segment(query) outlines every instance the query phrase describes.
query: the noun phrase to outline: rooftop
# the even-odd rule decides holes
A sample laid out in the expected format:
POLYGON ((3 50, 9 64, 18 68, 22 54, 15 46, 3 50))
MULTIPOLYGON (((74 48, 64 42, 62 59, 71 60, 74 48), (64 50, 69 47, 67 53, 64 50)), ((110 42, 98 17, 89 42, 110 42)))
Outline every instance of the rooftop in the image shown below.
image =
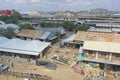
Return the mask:
POLYGON ((18 34, 17 32, 17 36, 25 37, 34 38, 34 39, 38 37, 39 35, 43 33, 43 31, 39 31, 35 30, 23 29, 25 30, 21 30, 18 34))
POLYGON ((0 51, 8 52, 15 53, 24 54, 28 55, 32 55, 36 56, 40 54, 40 52, 41 52, 52 43, 47 42, 43 42, 36 40, 29 41, 23 40, 16 38, 12 39, 8 39, 4 37, 0 37, 0 45, 1 43, 0 47, 0 51))
POLYGON ((98 41, 111 42, 120 42, 120 34, 114 32, 110 33, 112 32, 108 33, 110 32, 105 33, 107 32, 92 32, 82 31, 78 31, 76 35, 73 40, 73 42, 77 42, 86 41, 90 40, 88 41, 98 41))
POLYGON ((120 32, 120 29, 118 28, 111 28, 113 29, 109 28, 104 29, 100 28, 92 28, 88 29, 88 31, 95 32, 120 32))
POLYGON ((120 43, 112 42, 108 42, 94 41, 84 41, 83 49, 86 50, 92 50, 96 51, 109 52, 116 53, 120 53, 120 43))

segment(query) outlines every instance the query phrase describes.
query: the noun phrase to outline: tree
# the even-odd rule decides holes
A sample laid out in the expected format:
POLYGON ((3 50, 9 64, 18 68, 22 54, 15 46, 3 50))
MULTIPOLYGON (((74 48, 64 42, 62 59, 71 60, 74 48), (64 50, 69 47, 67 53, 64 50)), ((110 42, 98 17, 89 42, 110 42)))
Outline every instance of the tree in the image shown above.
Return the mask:
POLYGON ((41 22, 40 24, 43 28, 44 26, 45 28, 46 24, 45 22, 41 22))
POLYGON ((17 20, 22 19, 22 17, 19 12, 15 11, 14 10, 12 17, 13 15, 13 18, 17 20))
POLYGON ((11 16, 0 16, 0 20, 1 20, 7 23, 12 23, 16 24, 18 21, 18 20, 22 19, 21 15, 16 11, 13 11, 13 15, 11 16))
POLYGON ((75 30, 78 31, 87 31, 89 29, 89 25, 83 24, 84 25, 80 25, 76 26, 75 30))
POLYGON ((6 21, 8 17, 9 16, 2 16, 4 15, 0 16, 0 20, 4 22, 6 22, 6 21))
POLYGON ((32 25, 28 24, 19 24, 20 28, 20 30, 25 29, 29 29, 34 30, 34 27, 32 25))
POLYGON ((62 23, 54 23, 48 22, 50 23, 45 22, 41 22, 40 25, 43 27, 57 27, 61 26, 65 28, 65 29, 69 31, 73 31, 75 27, 73 22, 69 21, 65 21, 62 23))
POLYGON ((74 23, 70 21, 64 21, 62 25, 65 29, 69 31, 73 31, 75 26, 74 27, 74 23))
POLYGON ((13 29, 12 28, 8 28, 6 29, 0 28, 0 35, 2 35, 8 38, 12 38, 12 37, 17 35, 15 34, 13 29))

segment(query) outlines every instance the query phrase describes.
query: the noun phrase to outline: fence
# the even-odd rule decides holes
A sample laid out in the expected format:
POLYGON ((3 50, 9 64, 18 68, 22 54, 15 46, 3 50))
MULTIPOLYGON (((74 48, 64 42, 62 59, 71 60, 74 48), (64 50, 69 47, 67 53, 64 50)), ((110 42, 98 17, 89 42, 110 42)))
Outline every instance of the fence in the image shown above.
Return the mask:
POLYGON ((8 74, 9 75, 18 77, 23 78, 27 78, 39 80, 52 80, 52 78, 46 75, 37 74, 29 73, 24 73, 12 71, 7 71, 3 72, 0 72, 0 74, 8 74))

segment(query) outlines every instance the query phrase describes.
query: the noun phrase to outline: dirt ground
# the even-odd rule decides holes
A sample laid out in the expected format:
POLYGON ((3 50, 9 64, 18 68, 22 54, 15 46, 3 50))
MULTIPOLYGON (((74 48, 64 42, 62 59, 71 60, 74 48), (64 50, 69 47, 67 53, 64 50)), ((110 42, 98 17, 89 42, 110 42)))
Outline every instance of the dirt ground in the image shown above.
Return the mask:
MULTIPOLYGON (((33 60, 30 62, 29 63, 27 59, 19 58, 14 59, 10 56, 0 56, 0 60, 2 57, 2 62, 8 64, 10 67, 10 69, 8 70, 12 71, 26 73, 40 74, 45 75, 52 77, 52 80, 83 80, 84 76, 74 72, 73 71, 70 66, 71 65, 65 65, 57 64, 57 69, 55 70, 50 70, 43 67, 37 66, 35 65, 35 61, 33 60), (14 67, 11 67, 10 63, 12 62, 14 63, 14 67)), ((58 43, 52 45, 52 47, 48 53, 48 57, 49 61, 53 56, 54 55, 56 55, 57 54, 56 50, 60 50, 60 53, 59 54, 63 54, 64 52, 66 53, 67 51, 67 55, 70 57, 74 57, 73 56, 78 53, 78 49, 66 48, 68 47, 64 48, 59 48, 60 44, 59 46, 60 42, 56 42, 58 43)), ((23 80, 23 78, 18 78, 10 76, 2 75, 0 75, 0 80, 23 80)))
MULTIPOLYGON (((52 80, 83 80, 83 76, 77 73, 73 72, 73 71, 70 67, 70 65, 65 65, 57 64, 57 69, 55 70, 50 70, 43 67, 37 66, 34 64, 32 64, 36 61, 33 61, 30 63, 25 59, 19 58, 18 59, 14 59, 12 60, 14 63, 14 67, 11 67, 11 65, 9 70, 12 71, 18 72, 29 73, 46 75, 52 77, 52 80), (27 64, 28 62, 29 64, 27 64), (22 63, 23 62, 25 63, 22 63)), ((51 48, 53 49, 51 51, 48 55, 48 59, 50 59, 53 55, 57 54, 55 52, 56 48, 58 49, 58 47, 56 47, 56 46, 58 44, 54 44, 56 45, 51 48)), ((12 75, 11 77, 10 75, 8 79, 7 78, 6 76, 0 76, 0 80, 1 80, 5 78, 5 79, 10 80, 16 80, 16 79, 14 76, 12 79, 12 75)), ((74 53, 72 49, 70 50, 69 48, 70 52, 71 52, 70 54, 74 53)), ((7 58, 11 60, 11 58, 12 57, 7 57, 7 58)), ((17 80, 22 80, 24 79, 19 79, 17 78, 17 80)), ((66 48, 67 49, 68 51, 68 48, 66 48)), ((64 48, 63 51, 65 50, 64 48)), ((77 52, 76 49, 75 51, 77 52)))
POLYGON ((24 78, 19 78, 14 76, 6 75, 0 75, 0 80, 24 80, 24 78))
POLYGON ((15 67, 9 70, 18 72, 31 73, 40 74, 50 76, 52 77, 52 80, 83 80, 83 76, 77 73, 73 72, 71 68, 69 66, 59 65, 58 63, 57 67, 58 66, 56 70, 50 70, 43 67, 36 66, 32 65, 15 65, 15 67))

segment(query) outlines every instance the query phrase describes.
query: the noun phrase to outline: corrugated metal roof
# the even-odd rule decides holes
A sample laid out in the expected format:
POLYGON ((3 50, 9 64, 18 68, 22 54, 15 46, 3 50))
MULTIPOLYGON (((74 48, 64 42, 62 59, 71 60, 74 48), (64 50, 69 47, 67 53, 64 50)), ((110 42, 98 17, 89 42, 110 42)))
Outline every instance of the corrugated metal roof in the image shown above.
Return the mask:
POLYGON ((56 33, 52 32, 50 32, 50 35, 48 37, 49 40, 53 40, 53 39, 57 38, 56 33))
POLYGON ((97 32, 112 32, 111 29, 98 29, 94 28, 94 29, 91 28, 86 31, 97 32))
POLYGON ((104 32, 92 32, 82 31, 78 31, 76 35, 73 40, 74 42, 87 41, 99 41, 112 42, 120 42, 120 34, 119 34, 115 32, 108 33, 104 32))
POLYGON ((14 24, 1 24, 0 27, 1 28, 7 29, 9 27, 15 29, 19 29, 19 26, 18 26, 14 24))
POLYGON ((25 29, 23 30, 21 30, 18 34, 17 32, 17 36, 26 37, 33 38, 35 38, 33 39, 38 38, 38 35, 39 37, 41 33, 42 35, 42 31, 33 30, 25 29))
POLYGON ((120 53, 120 43, 111 42, 107 42, 93 41, 85 41, 83 47, 83 49, 90 50, 98 51, 109 52, 116 53, 120 53))
POLYGON ((5 43, 9 41, 9 39, 5 37, 0 37, 0 44, 1 44, 5 43))
POLYGON ((118 28, 107 29, 103 29, 99 28, 100 29, 96 28, 93 28, 95 29, 91 28, 86 31, 97 32, 120 32, 120 29, 118 28))
POLYGON ((43 40, 47 39, 51 32, 46 32, 39 38, 41 39, 45 39, 43 40))
POLYGON ((65 34, 65 29, 63 27, 53 28, 45 28, 39 27, 35 27, 35 30, 40 30, 50 32, 54 32, 55 35, 56 32, 60 32, 61 34, 65 34))
POLYGON ((62 41, 63 42, 69 42, 73 41, 73 40, 75 36, 75 34, 70 35, 68 38, 67 38, 62 41))
POLYGON ((103 27, 101 26, 112 27, 120 27, 120 23, 98 23, 97 22, 96 27, 98 26, 103 27))
POLYGON ((116 61, 110 61, 97 59, 89 59, 84 57, 84 59, 82 60, 88 61, 101 63, 109 64, 116 65, 120 65, 120 62, 116 61))
POLYGON ((29 41, 18 39, 17 38, 13 39, 9 39, 7 40, 7 39, 3 37, 1 38, 0 39, 0 43, 2 43, 0 46, 0 51, 10 52, 13 53, 11 52, 16 53, 17 53, 29 55, 35 55, 36 56, 40 54, 40 52, 41 52, 52 43, 46 42, 42 42, 37 40, 29 41), (5 39, 6 41, 4 41, 5 39))

